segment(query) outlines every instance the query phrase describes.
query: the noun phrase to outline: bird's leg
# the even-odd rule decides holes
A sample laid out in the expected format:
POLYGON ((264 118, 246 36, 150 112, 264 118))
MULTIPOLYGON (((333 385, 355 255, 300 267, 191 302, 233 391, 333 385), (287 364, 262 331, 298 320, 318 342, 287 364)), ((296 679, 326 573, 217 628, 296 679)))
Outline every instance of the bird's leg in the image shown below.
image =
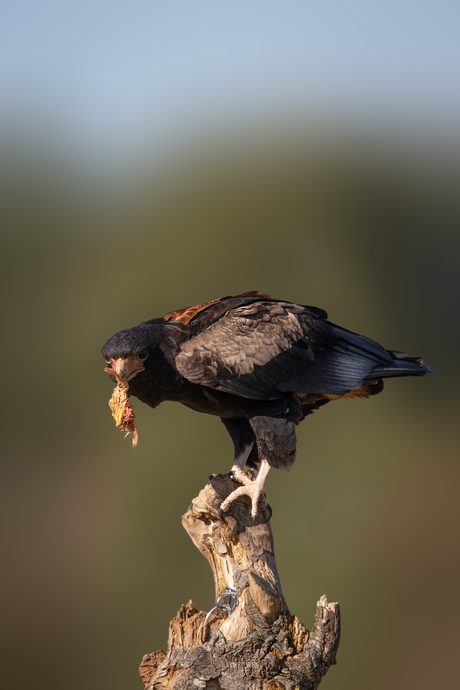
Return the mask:
POLYGON ((251 515, 254 520, 257 514, 259 498, 264 492, 264 488, 265 482, 270 466, 265 458, 261 464, 260 470, 256 479, 252 480, 244 473, 239 465, 234 464, 233 470, 236 478, 244 485, 233 491, 221 505, 221 510, 226 511, 232 502, 237 498, 243 495, 248 495, 252 500, 251 515))
POLYGON ((246 474, 243 469, 250 454, 254 445, 252 443, 249 445, 247 445, 241 453, 235 457, 233 465, 229 473, 233 475, 235 479, 243 484, 246 484, 252 480, 246 474))

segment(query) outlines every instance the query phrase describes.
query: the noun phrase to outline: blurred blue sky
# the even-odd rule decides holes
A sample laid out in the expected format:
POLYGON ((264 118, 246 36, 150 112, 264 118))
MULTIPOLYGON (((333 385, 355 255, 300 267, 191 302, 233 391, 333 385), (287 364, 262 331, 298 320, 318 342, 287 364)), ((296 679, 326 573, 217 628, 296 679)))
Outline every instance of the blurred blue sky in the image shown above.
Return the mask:
POLYGON ((146 139, 174 138, 176 133, 194 122, 212 122, 226 117, 244 119, 257 112, 286 114, 328 112, 339 118, 346 115, 385 118, 438 127, 454 126, 460 115, 460 2, 391 0, 377 2, 349 0, 298 1, 242 0, 223 2, 204 0, 121 0, 16 0, 2 4, 0 23, 0 114, 3 118, 47 121, 60 127, 66 137, 91 150, 124 148, 146 139))

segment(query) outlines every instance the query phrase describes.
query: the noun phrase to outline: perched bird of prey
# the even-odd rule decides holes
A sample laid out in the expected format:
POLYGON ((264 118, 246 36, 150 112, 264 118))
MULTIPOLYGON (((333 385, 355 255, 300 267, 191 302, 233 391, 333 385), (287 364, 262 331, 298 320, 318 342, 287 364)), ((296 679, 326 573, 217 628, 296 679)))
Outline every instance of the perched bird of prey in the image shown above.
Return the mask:
POLYGON ((294 462, 296 453, 296 425, 315 410, 331 401, 343 398, 368 397, 382 391, 385 378, 423 375, 434 372, 420 358, 385 349, 377 342, 330 323, 324 310, 283 301, 257 292, 247 292, 172 312, 117 333, 106 342, 101 351, 107 364, 106 370, 117 384, 111 404, 118 425, 137 439, 129 396, 134 396, 155 409, 162 401, 176 401, 199 412, 220 417, 234 443, 233 477, 242 483, 221 505, 224 512, 238 496, 248 495, 252 502, 251 514, 255 518, 269 468, 289 470, 294 462), (245 465, 254 469, 260 468, 257 478, 252 480, 243 470, 245 465))

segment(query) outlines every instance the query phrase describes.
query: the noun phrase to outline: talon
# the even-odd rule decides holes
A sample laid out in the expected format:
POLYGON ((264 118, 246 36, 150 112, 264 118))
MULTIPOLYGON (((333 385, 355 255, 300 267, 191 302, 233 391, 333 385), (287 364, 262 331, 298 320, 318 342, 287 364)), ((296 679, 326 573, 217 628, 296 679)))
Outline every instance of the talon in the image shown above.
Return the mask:
POLYGON ((258 503, 262 493, 259 486, 257 486, 255 480, 253 485, 244 485, 233 491, 221 505, 221 511, 226 511, 234 500, 243 495, 248 495, 251 499, 251 515, 255 520, 258 510, 258 503))
POLYGON ((265 459, 262 461, 259 473, 256 479, 251 479, 241 468, 234 466, 231 471, 235 478, 244 485, 234 490, 223 502, 220 509, 223 512, 227 510, 232 502, 237 498, 243 495, 248 495, 251 499, 251 516, 254 520, 257 515, 259 500, 263 494, 265 497, 264 490, 265 481, 270 467, 265 459))
POLYGON ((271 519, 273 514, 273 510, 271 506, 267 502, 267 508, 269 512, 269 516, 267 520, 264 522, 269 522, 271 519))

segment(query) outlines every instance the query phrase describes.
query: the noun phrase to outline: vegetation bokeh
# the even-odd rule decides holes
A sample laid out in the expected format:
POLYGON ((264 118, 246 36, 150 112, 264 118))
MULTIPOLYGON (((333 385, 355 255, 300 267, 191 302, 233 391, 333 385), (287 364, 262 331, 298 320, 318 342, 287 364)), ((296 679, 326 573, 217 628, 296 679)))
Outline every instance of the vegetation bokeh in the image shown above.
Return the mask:
POLYGON ((325 690, 453 687, 458 640, 458 386, 460 213, 458 191, 460 150, 453 138, 427 140, 401 132, 356 132, 279 124, 277 129, 207 133, 145 155, 127 173, 85 169, 53 141, 53 137, 4 137, 1 156, 3 249, 4 399, 2 510, 4 514, 2 646, 8 660, 3 675, 6 688, 32 683, 35 688, 142 688, 137 669, 143 654, 166 646, 169 621, 189 598, 204 611, 215 605, 211 570, 181 528, 180 517, 211 474, 231 469, 232 443, 219 421, 167 402, 154 411, 134 401, 139 439, 137 450, 116 430, 107 403, 113 387, 103 369, 100 347, 114 332, 178 308, 253 289, 327 310, 332 321, 426 360, 437 376, 388 381, 383 394, 368 401, 339 401, 316 413, 298 428, 298 458, 291 474, 272 471, 267 481, 279 571, 289 606, 308 628, 312 624, 316 602, 323 593, 342 607, 343 633, 337 664, 322 683, 325 690))

